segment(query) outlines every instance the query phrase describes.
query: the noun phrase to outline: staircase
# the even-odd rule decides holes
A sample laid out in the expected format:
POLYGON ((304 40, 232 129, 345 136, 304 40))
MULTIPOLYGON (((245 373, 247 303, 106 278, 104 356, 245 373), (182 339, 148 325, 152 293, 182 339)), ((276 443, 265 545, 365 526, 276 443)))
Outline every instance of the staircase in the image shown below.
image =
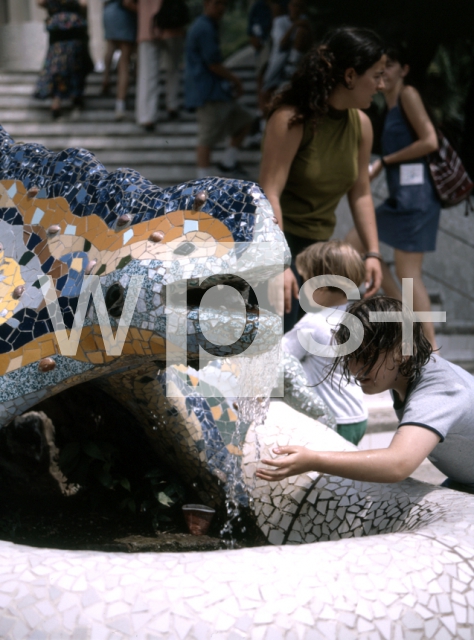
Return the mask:
MULTIPOLYGON (((32 96, 38 74, 26 72, 0 72, 0 123, 16 141, 40 143, 51 150, 59 151, 69 147, 83 147, 93 152, 109 171, 122 167, 134 168, 151 181, 163 187, 195 179, 195 154, 197 127, 195 115, 182 110, 179 121, 167 122, 159 121, 154 133, 146 132, 135 123, 133 110, 135 90, 133 85, 129 90, 128 103, 130 119, 122 122, 114 122, 114 88, 112 84, 110 97, 100 96, 101 74, 94 73, 89 76, 85 96, 85 109, 78 114, 66 109, 64 118, 57 122, 52 122, 48 102, 36 100, 32 96)), ((241 102, 251 110, 256 108, 256 84, 253 66, 241 66, 232 70, 243 80, 244 92, 241 102)), ((251 180, 257 180, 260 152, 243 149, 239 159, 247 171, 251 180)), ((222 157, 223 144, 213 153, 213 162, 218 162, 222 157)), ((159 114, 165 119, 164 99, 159 114)), ((161 85, 164 91, 163 78, 161 85)))

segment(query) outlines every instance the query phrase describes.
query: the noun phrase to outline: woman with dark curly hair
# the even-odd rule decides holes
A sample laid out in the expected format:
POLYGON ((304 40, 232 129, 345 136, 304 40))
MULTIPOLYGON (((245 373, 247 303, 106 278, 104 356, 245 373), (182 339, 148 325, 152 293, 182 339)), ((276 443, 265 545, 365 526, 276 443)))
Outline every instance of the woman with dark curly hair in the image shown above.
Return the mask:
MULTIPOLYGON (((284 232, 294 260, 298 253, 314 242, 329 240, 336 224, 335 210, 341 197, 347 193, 355 225, 366 251, 366 295, 372 295, 380 287, 382 276, 374 208, 370 188, 368 169, 373 137, 370 120, 360 109, 368 108, 375 93, 383 87, 382 75, 385 67, 384 49, 379 37, 372 31, 360 28, 342 27, 329 34, 321 45, 312 48, 293 77, 288 87, 275 97, 271 106, 264 142, 260 176, 260 183, 272 206, 279 224, 284 232)), ((285 271, 285 331, 290 330, 298 319, 298 277, 294 266, 285 271)))
POLYGON ((337 356, 332 365, 332 373, 341 368, 347 380, 355 378, 365 394, 376 394, 387 390, 391 391, 395 411, 400 422, 390 445, 384 449, 339 452, 315 451, 299 446, 278 447, 273 451, 282 456, 277 459, 263 459, 262 463, 270 467, 257 470, 257 477, 270 481, 277 481, 290 476, 312 471, 363 481, 393 483, 405 480, 427 457, 447 478, 443 486, 474 494, 474 378, 470 373, 435 354, 419 323, 410 309, 404 308, 399 300, 378 295, 368 300, 357 301, 349 307, 347 316, 333 334, 338 349, 344 348, 352 334, 357 335, 355 323, 361 332, 359 345, 351 352, 337 356), (413 327, 412 335, 406 335, 407 323, 413 327), (400 321, 394 321, 395 314, 400 321))

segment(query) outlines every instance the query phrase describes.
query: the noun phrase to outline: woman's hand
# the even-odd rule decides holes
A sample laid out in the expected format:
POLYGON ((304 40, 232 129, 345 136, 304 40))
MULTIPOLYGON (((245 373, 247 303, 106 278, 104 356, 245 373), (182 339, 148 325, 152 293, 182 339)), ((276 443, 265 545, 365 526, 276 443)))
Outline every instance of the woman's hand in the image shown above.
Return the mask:
POLYGON ((299 289, 298 282, 291 268, 287 268, 284 272, 284 310, 286 314, 291 312, 293 298, 299 299, 299 289))
POLYGON ((270 304, 275 310, 279 316, 283 316, 284 310, 284 277, 283 273, 282 273, 272 278, 268 281, 268 300, 270 304))
POLYGON ((381 172, 383 168, 382 164, 381 159, 377 159, 370 165, 369 166, 369 177, 370 181, 371 181, 378 176, 381 172))
POLYGON ((378 258, 368 257, 365 261, 365 289, 364 298, 375 295, 381 286, 383 277, 381 263, 378 258))
POLYGON ((293 298, 299 299, 299 287, 298 282, 291 268, 287 268, 283 273, 276 276, 269 281, 268 286, 268 298, 270 303, 280 316, 291 311, 293 298))
POLYGON ((313 466, 314 460, 313 460, 315 452, 301 446, 286 446, 273 448, 273 452, 284 457, 276 459, 262 459, 261 463, 275 468, 273 469, 258 468, 256 473, 257 477, 263 480, 270 481, 278 481, 290 476, 297 475, 314 470, 313 466))

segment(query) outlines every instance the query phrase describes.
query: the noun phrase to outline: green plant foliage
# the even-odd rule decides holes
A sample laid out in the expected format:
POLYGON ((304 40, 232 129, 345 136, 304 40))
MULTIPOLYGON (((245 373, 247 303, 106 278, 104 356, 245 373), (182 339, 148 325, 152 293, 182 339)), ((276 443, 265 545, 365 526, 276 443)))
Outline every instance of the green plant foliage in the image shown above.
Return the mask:
POLYGON ((465 107, 470 83, 474 54, 474 41, 461 40, 449 45, 439 45, 436 54, 427 71, 427 78, 424 96, 434 115, 436 122, 443 125, 453 143, 460 143, 465 115, 465 107))
POLYGON ((221 41, 222 51, 224 59, 228 57, 240 49, 248 44, 247 25, 247 13, 238 6, 233 10, 228 10, 224 16, 221 27, 221 41))

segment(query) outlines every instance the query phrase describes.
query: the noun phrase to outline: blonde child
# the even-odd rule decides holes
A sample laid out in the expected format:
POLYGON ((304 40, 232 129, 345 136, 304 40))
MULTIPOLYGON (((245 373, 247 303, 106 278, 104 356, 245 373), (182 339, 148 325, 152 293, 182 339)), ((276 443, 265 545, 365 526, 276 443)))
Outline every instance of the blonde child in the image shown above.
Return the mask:
MULTIPOLYGON (((316 385, 316 392, 334 414, 337 422, 337 431, 342 437, 357 445, 366 431, 368 414, 364 403, 362 389, 352 380, 343 380, 342 370, 336 370, 330 379, 327 375, 333 361, 330 357, 314 355, 311 351, 311 345, 315 342, 321 345, 329 345, 332 340, 333 331, 338 325, 348 305, 347 297, 342 289, 332 286, 317 288, 312 295, 312 302, 315 312, 306 314, 283 338, 283 349, 300 360, 310 385, 316 385)), ((304 281, 317 276, 328 275, 341 276, 353 282, 357 288, 365 281, 365 265, 358 252, 349 244, 335 240, 312 244, 296 257, 296 268, 304 281)))

